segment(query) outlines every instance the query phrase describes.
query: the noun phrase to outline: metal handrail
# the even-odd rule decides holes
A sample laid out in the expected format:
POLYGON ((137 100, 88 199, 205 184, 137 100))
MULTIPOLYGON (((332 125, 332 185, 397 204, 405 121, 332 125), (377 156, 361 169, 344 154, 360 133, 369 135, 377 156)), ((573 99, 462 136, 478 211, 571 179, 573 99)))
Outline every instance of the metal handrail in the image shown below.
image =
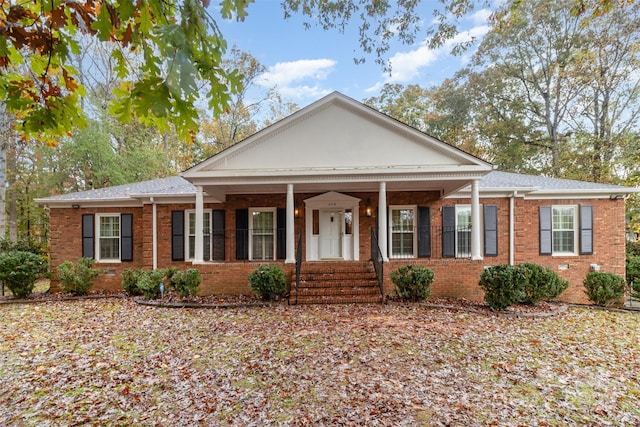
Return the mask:
POLYGON ((371 228, 371 258, 378 281, 379 286, 380 288, 381 296, 384 302, 384 280, 383 265, 384 261, 380 250, 378 241, 376 233, 374 228, 371 228))
POLYGON ((295 285, 296 287, 295 306, 298 302, 299 284, 300 280, 300 275, 302 259, 302 233, 300 233, 297 244, 296 253, 296 281, 295 285))

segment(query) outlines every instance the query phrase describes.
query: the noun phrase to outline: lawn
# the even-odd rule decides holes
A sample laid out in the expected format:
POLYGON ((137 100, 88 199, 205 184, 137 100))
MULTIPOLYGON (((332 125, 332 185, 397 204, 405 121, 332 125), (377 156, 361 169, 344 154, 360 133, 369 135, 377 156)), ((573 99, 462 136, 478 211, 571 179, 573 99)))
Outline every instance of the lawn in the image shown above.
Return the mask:
POLYGON ((276 425, 640 425, 640 314, 572 308, 552 318, 510 318, 408 305, 334 306, 284 306, 219 310, 147 308, 124 298, 0 306, 0 425, 276 425))

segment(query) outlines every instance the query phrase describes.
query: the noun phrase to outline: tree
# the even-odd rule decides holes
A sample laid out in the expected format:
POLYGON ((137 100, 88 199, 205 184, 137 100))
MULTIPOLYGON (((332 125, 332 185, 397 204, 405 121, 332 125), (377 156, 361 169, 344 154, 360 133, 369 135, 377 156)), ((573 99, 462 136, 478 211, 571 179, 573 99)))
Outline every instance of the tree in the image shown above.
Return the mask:
MULTIPOLYGON (((150 0, 134 3, 122 0, 63 0, 22 2, 8 0, 1 3, 0 14, 3 24, 0 28, 0 100, 10 112, 16 114, 18 132, 24 135, 33 135, 54 145, 56 138, 87 122, 81 106, 85 90, 78 77, 78 70, 70 64, 73 56, 81 53, 88 39, 115 45, 109 54, 116 65, 118 78, 124 80, 115 93, 111 108, 123 122, 128 122, 134 117, 148 125, 153 125, 164 131, 172 124, 183 139, 192 138, 197 126, 197 109, 195 104, 201 89, 206 88, 208 105, 215 115, 225 111, 231 95, 239 89, 240 77, 236 70, 225 68, 221 61, 227 45, 214 19, 206 10, 210 0, 150 0), (126 51, 138 53, 142 58, 134 65, 127 62, 126 51)), ((431 4, 423 1, 358 0, 334 1, 302 0, 282 0, 285 17, 300 14, 308 18, 307 27, 314 20, 325 29, 344 30, 354 16, 359 17, 360 46, 364 54, 376 53, 376 61, 388 69, 385 55, 394 39, 404 43, 413 43, 420 32, 420 25, 431 4)), ((489 7, 490 0, 442 0, 442 8, 433 10, 434 22, 425 32, 431 46, 439 46, 457 34, 459 20, 477 7, 489 7)), ((219 0, 218 19, 242 19, 246 16, 249 0, 219 0)), ((604 13, 619 1, 613 0, 575 0, 569 5, 577 15, 594 5, 594 13, 604 13)), ((473 40, 453 48, 459 52, 473 40)), ((514 9, 527 2, 514 2, 514 9)))
MULTIPOLYGON (((573 103, 585 88, 584 82, 573 77, 579 73, 577 55, 582 39, 582 19, 571 15, 569 11, 571 4, 569 0, 558 2, 540 0, 520 3, 519 9, 496 24, 481 44, 475 56, 476 64, 493 74, 493 78, 505 83, 497 85, 486 79, 485 83, 492 86, 493 91, 487 91, 487 106, 491 109, 498 109, 504 115, 504 108, 518 112, 518 119, 530 130, 523 140, 525 144, 541 148, 543 167, 556 177, 561 175, 560 156, 560 146, 569 129, 566 120, 573 103)), ((503 147, 510 141, 502 141, 503 147)))
MULTIPOLYGON (((0 98, 10 112, 17 114, 19 133, 44 137, 53 144, 52 137, 64 135, 77 125, 85 122, 79 99, 86 93, 78 80, 78 71, 70 65, 72 56, 82 52, 81 35, 117 46, 111 53, 119 78, 124 80, 116 92, 116 101, 110 106, 120 119, 126 122, 133 116, 148 125, 154 125, 163 130, 172 122, 181 136, 186 139, 197 127, 197 110, 194 105, 202 88, 198 80, 206 82, 208 105, 216 114, 224 110, 232 93, 237 91, 240 77, 236 71, 222 68, 222 57, 227 46, 214 20, 206 11, 207 0, 149 0, 135 4, 129 1, 77 1, 67 0, 20 2, 8 0, 2 3, 0 11, 4 23, 0 29, 0 98), (125 50, 141 54, 141 61, 133 68, 125 60, 125 50)), ((244 19, 247 1, 220 0, 220 16, 224 19, 244 19)))

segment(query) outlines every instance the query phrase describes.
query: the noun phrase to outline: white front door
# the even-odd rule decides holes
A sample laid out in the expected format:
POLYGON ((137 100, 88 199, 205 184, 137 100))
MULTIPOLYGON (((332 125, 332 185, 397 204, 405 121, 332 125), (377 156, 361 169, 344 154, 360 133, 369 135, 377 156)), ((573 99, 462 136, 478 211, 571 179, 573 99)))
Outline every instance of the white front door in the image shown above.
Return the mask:
POLYGON ((323 259, 331 259, 342 258, 342 245, 343 227, 344 223, 342 210, 321 210, 320 213, 320 257, 323 259))

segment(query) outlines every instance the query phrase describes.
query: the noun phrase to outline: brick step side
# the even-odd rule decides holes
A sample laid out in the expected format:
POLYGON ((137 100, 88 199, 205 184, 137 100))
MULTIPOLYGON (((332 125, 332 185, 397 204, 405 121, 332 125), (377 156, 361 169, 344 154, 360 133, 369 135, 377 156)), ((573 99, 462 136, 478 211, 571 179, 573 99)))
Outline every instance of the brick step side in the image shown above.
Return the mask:
MULTIPOLYGON (((377 279, 373 279, 367 278, 368 279, 346 280, 306 280, 308 281, 301 280, 299 287, 302 288, 338 288, 345 287, 343 288, 358 287, 379 287, 377 279)), ((292 288, 294 288, 296 284, 292 284, 292 288)))
MULTIPOLYGON (((298 296, 298 304, 357 304, 382 304, 382 297, 378 295, 376 296, 308 296, 298 296)), ((294 297, 290 300, 294 302, 294 297)))
MULTIPOLYGON (((378 287, 343 287, 323 288, 317 287, 319 288, 299 288, 297 293, 298 297, 303 296, 312 296, 310 295, 318 296, 339 295, 346 296, 353 295, 351 296, 370 295, 379 295, 380 291, 378 287)), ((295 289, 293 289, 290 294, 295 297, 296 293, 295 289)))
POLYGON ((375 274, 356 273, 340 273, 338 274, 300 274, 301 281, 309 282, 316 281, 325 281, 329 282, 334 281, 348 282, 365 281, 370 280, 377 281, 377 278, 375 274))

